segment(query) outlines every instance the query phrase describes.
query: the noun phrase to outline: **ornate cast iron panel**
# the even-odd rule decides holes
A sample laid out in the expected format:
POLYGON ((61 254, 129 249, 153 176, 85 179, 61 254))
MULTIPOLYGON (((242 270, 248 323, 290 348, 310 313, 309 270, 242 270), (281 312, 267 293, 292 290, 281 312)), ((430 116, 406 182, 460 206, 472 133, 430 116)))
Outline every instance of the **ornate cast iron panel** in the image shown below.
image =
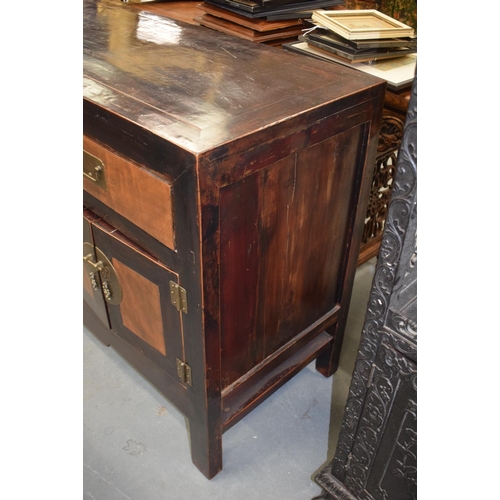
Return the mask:
POLYGON ((334 459, 314 479, 324 490, 319 498, 343 500, 416 500, 416 372, 417 348, 417 78, 415 77, 394 180, 392 198, 390 202, 359 348, 334 459))

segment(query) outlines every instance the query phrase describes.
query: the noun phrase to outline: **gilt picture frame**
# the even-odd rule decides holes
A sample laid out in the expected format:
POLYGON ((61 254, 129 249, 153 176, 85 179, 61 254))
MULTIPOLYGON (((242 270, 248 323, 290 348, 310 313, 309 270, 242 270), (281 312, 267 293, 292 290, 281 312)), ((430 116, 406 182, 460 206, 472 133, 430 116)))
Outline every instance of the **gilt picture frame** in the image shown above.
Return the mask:
POLYGON ((313 11, 312 18, 313 22, 320 26, 328 29, 349 40, 381 39, 386 38, 414 36, 414 32, 413 28, 398 21, 374 9, 362 10, 326 10, 320 9, 313 11))

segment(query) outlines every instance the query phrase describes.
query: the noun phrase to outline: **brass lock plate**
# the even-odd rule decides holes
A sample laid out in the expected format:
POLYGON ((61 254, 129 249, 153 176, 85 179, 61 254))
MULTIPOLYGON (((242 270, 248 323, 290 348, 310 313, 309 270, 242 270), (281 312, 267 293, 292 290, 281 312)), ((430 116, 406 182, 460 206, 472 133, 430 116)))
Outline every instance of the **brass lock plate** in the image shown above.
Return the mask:
POLYGON ((105 176, 105 166, 103 161, 91 154, 84 150, 83 151, 83 175, 87 178, 94 182, 106 191, 107 188, 105 176))
POLYGON ((118 305, 122 299, 122 289, 116 271, 107 256, 98 248, 87 242, 83 243, 83 254, 84 266, 90 277, 93 288, 100 287, 107 303, 114 305, 118 305))

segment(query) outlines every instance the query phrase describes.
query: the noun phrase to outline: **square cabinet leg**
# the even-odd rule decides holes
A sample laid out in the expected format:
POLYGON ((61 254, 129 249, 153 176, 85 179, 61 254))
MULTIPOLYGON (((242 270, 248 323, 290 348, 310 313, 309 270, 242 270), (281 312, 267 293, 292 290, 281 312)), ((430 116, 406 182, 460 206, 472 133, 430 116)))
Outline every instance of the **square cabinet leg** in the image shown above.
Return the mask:
POLYGON ((189 421, 190 440, 192 460, 194 464, 202 473, 206 478, 211 479, 222 470, 222 431, 220 425, 209 426, 208 420, 192 418, 189 421))
POLYGON ((340 356, 344 334, 344 328, 339 328, 338 325, 327 330, 327 332, 332 335, 334 339, 329 346, 316 360, 316 370, 325 377, 329 377, 335 373, 338 369, 340 356))

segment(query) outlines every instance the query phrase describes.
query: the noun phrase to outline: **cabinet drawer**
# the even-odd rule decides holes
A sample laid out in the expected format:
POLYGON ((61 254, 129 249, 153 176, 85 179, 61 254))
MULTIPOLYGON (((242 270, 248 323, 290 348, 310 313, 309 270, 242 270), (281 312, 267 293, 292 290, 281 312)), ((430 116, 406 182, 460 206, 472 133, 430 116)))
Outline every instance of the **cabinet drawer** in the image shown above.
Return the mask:
POLYGON ((83 144, 84 156, 84 169, 83 186, 85 191, 134 224, 170 249, 175 250, 175 239, 172 186, 168 179, 161 177, 122 157, 92 140, 84 136, 83 144), (96 165, 100 169, 96 176, 95 171, 96 165))

